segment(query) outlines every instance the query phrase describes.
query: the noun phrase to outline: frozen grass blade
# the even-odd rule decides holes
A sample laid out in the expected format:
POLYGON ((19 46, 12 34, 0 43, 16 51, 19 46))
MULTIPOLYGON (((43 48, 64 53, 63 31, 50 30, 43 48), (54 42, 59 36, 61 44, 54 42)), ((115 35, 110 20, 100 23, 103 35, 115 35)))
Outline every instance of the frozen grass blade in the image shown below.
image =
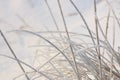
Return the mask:
POLYGON ((115 11, 112 7, 108 0, 105 0, 108 5, 108 6, 111 10, 119 26, 120 29, 120 23, 118 18, 116 14, 115 15, 115 11))
POLYGON ((110 14, 110 10, 109 10, 107 18, 106 27, 106 33, 105 31, 106 38, 107 40, 108 30, 109 26, 110 14))
POLYGON ((18 59, 15 53, 8 42, 6 38, 2 32, 1 30, 0 33, 6 43, 12 54, 16 60, 23 73, 24 73, 27 80, 30 80, 28 76, 25 71, 25 70, 21 64, 17 59, 18 59))
MULTIPOLYGON (((54 16, 50 7, 47 0, 45 0, 45 2, 49 10, 51 16, 56 27, 58 32, 60 32, 60 29, 59 28, 54 16)), ((62 33, 59 33, 60 37, 63 39, 62 35, 60 34, 62 33)))
POLYGON ((36 72, 43 76, 49 80, 53 80, 53 79, 41 72, 36 70, 36 69, 31 66, 20 60, 6 55, 0 54, 0 56, 2 56, 13 60, 18 61, 18 62, 23 64, 36 72))
MULTIPOLYGON (((113 66, 111 65, 115 65, 114 64, 113 60, 114 62, 113 57, 113 53, 111 56, 111 61, 110 74, 110 80, 113 76, 112 72, 113 70, 113 66)), ((115 46, 115 37, 116 39, 115 34, 115 22, 113 18, 113 50, 115 46)))
MULTIPOLYGON (((47 61, 42 65, 40 66, 38 70, 40 70, 42 68, 48 63, 58 56, 60 53, 59 53, 55 55, 47 61)), ((63 51, 67 49, 68 48, 64 49, 63 51)))
POLYGON ((51 45, 63 55, 71 66, 73 69, 73 67, 69 59, 64 53, 63 51, 62 51, 55 45, 47 39, 40 35, 36 33, 30 31, 22 30, 17 30, 15 31, 22 32, 23 32, 31 34, 41 38, 47 42, 51 45))
MULTIPOLYGON (((96 0, 94 0, 94 7, 95 19, 95 23, 96 33, 97 45, 101 44, 99 42, 99 34, 98 30, 97 17, 97 13, 96 0)), ((99 62, 99 68, 100 80, 102 80, 102 66, 100 53, 100 46, 99 48, 98 46, 97 51, 99 62)))
POLYGON ((71 44, 70 43, 71 40, 70 37, 67 27, 67 26, 64 15, 62 9, 61 5, 60 0, 57 0, 61 14, 64 25, 67 36, 67 37, 69 41, 68 40, 70 47, 71 51, 73 60, 75 67, 75 71, 78 78, 78 80, 80 80, 79 70, 78 69, 75 57, 73 49, 71 44))
POLYGON ((79 14, 83 21, 85 25, 86 26, 89 33, 94 45, 95 45, 95 40, 94 42, 93 36, 87 23, 84 17, 77 7, 72 0, 69 0, 76 10, 79 14))

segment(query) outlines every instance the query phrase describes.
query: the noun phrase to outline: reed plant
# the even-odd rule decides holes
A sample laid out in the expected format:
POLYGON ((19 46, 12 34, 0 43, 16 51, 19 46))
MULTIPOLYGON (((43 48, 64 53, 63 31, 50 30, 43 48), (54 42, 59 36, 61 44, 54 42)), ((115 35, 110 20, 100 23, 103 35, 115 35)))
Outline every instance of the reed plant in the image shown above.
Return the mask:
MULTIPOLYGON (((13 79, 15 80, 19 79, 21 76, 25 76, 27 80, 120 80, 120 54, 119 50, 116 50, 115 47, 120 47, 115 45, 115 44, 119 43, 115 41, 116 37, 115 30, 116 27, 120 27, 120 21, 116 14, 114 9, 110 4, 108 0, 104 0, 109 8, 109 10, 108 15, 104 18, 106 18, 106 30, 103 30, 100 21, 97 11, 97 1, 93 0, 94 8, 93 6, 94 12, 94 17, 95 32, 91 30, 91 29, 87 21, 79 9, 76 5, 73 0, 69 0, 69 1, 78 14, 79 16, 82 20, 85 26, 84 28, 88 31, 88 34, 83 34, 72 32, 69 31, 69 26, 67 26, 67 22, 64 13, 63 8, 61 5, 61 0, 57 0, 58 5, 61 16, 64 26, 64 31, 60 31, 59 26, 52 11, 48 2, 48 0, 44 0, 50 13, 52 19, 55 25, 57 30, 55 31, 48 31, 50 30, 36 32, 25 30, 14 30, 10 32, 13 32, 27 34, 33 36, 35 36, 39 38, 39 40, 43 40, 45 42, 44 47, 44 55, 39 55, 41 56, 35 55, 39 57, 34 60, 36 61, 42 57, 47 60, 46 61, 45 63, 36 67, 32 66, 17 58, 17 57, 13 50, 12 50, 3 33, 1 31, 1 35, 11 51, 14 57, 11 57, 6 55, 0 54, 0 56, 3 56, 13 60, 17 61, 20 67, 23 72, 23 74, 21 74, 15 78, 13 79), (113 28, 113 36, 111 32, 112 40, 113 42, 111 43, 108 38, 109 31, 110 23, 112 23, 110 19, 114 19, 116 22, 117 26, 112 26, 113 28), (26 66, 32 70, 28 72, 26 72, 22 66, 22 65, 26 66), (81 38, 84 37, 85 39, 81 38), (103 38, 100 37, 102 36, 103 38), (85 42, 88 41, 90 42, 85 42)), ((42 52, 41 50, 43 46, 41 44, 37 44, 39 48, 36 53, 40 54, 42 52)))

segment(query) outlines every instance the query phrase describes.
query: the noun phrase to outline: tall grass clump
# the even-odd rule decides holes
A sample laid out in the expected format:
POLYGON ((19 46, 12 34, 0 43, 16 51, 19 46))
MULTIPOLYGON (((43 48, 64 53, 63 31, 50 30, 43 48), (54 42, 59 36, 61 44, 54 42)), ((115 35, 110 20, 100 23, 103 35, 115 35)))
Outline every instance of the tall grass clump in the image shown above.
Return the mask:
MULTIPOLYGON (((23 72, 23 74, 21 74, 15 78, 13 79, 15 80, 19 79, 21 76, 25 76, 27 80, 120 80, 120 56, 119 47, 119 46, 115 45, 120 43, 116 41, 117 37, 116 30, 117 26, 119 29, 120 25, 120 21, 118 15, 116 15, 116 12, 109 2, 108 0, 103 1, 106 3, 106 4, 109 10, 108 11, 107 16, 105 16, 106 21, 104 27, 105 25, 105 31, 101 24, 101 20, 98 15, 97 9, 98 3, 96 0, 93 0, 93 5, 94 17, 92 17, 94 20, 94 24, 95 31, 92 30, 87 21, 85 17, 81 12, 80 10, 74 2, 74 0, 68 0, 71 5, 75 10, 77 12, 78 16, 82 21, 84 23, 84 29, 86 29, 86 34, 83 34, 69 31, 69 26, 67 25, 67 21, 64 12, 63 7, 61 3, 61 0, 56 0, 58 5, 62 20, 64 28, 64 31, 60 30, 60 26, 58 25, 55 17, 49 4, 48 0, 45 0, 45 3, 48 9, 52 19, 56 28, 56 31, 51 31, 48 29, 45 31, 34 32, 30 30, 16 30, 10 31, 15 33, 26 34, 39 38, 38 41, 41 41, 45 44, 43 45, 40 43, 37 44, 38 49, 36 51, 35 56, 35 61, 37 61, 43 57, 46 61, 42 64, 39 63, 37 66, 31 66, 23 61, 17 58, 16 54, 14 52, 7 41, 7 40, 2 32, 1 31, 1 35, 11 51, 14 57, 12 57, 5 55, 0 54, 0 56, 3 56, 13 60, 17 61, 18 64, 23 72), (26 66, 32 70, 28 72, 26 72, 22 66, 22 65, 26 66), (109 30, 110 27, 112 27, 112 31, 109 30), (116 22, 112 22, 113 19, 116 22), (117 51, 116 47, 117 48, 119 49, 117 51), (110 34, 110 39, 109 37, 110 34)), ((80 28, 83 28, 81 25, 80 28)))

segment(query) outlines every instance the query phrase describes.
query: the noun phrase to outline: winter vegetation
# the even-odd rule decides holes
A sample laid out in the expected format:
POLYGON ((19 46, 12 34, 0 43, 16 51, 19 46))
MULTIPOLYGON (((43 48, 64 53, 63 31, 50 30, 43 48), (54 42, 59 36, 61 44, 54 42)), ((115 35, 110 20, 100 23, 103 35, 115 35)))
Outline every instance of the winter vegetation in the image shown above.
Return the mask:
POLYGON ((120 5, 120 0, 38 0, 12 0, 14 1, 6 0, 0 0, 0 5, 5 8, 0 8, 1 13, 0 16, 0 74, 0 80, 120 80, 120 34, 120 5))

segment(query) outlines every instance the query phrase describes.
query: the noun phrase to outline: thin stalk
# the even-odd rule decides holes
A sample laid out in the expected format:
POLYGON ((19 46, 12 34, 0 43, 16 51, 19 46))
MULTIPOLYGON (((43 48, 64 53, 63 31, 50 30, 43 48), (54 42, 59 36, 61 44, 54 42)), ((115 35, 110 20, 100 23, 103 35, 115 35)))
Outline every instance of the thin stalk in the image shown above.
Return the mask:
MULTIPOLYGON (((113 48, 114 50, 115 42, 115 20, 113 18, 113 48)), ((112 69, 114 64, 113 61, 113 53, 111 56, 111 62, 110 75, 110 79, 112 79, 112 73, 113 69, 112 69)))
POLYGON ((62 72, 59 71, 50 60, 49 62, 51 65, 56 71, 60 76, 62 80, 66 80, 64 78, 64 74, 63 76, 62 72))
MULTIPOLYGON (((109 28, 110 14, 111 12, 110 11, 111 9, 109 9, 108 16, 107 16, 107 22, 106 22, 106 32, 105 32, 105 35, 106 35, 106 40, 107 40, 107 35, 108 35, 108 28, 109 28)), ((111 55, 111 67, 110 67, 110 76, 109 79, 112 79, 112 75, 113 73, 112 73, 113 70, 112 69, 113 68, 113 54, 111 55)), ((114 41, 113 41, 113 45, 114 45, 114 41)), ((113 31, 113 32, 115 32, 113 31)), ((113 48, 114 49, 114 47, 113 48)), ((114 26, 113 26, 114 27, 114 26)), ((113 29, 114 30, 114 29, 113 29)), ((113 36, 114 37, 114 36, 113 36)))
MULTIPOLYGON (((15 59, 18 59, 15 53, 8 42, 2 31, 0 31, 0 33, 7 45, 15 59)), ((26 73, 25 69, 23 67, 19 61, 17 60, 16 60, 23 73, 24 73, 27 80, 31 80, 30 79, 26 73)))
MULTIPOLYGON (((38 71, 34 68, 28 64, 27 64, 24 62, 20 60, 6 55, 2 54, 0 54, 0 56, 1 56, 14 60, 19 62, 23 64, 36 72, 43 76, 49 80, 54 80, 40 71, 38 71)), ((27 74, 27 73, 26 72, 26 74, 27 74)))
POLYGON ((119 26, 120 29, 120 23, 118 17, 116 15, 114 10, 112 10, 114 16, 119 26))
POLYGON ((107 40, 108 31, 110 18, 110 10, 109 10, 107 18, 106 27, 106 33, 105 31, 106 38, 107 40))
MULTIPOLYGON (((51 45, 63 55, 66 59, 73 69, 74 69, 71 62, 70 62, 69 58, 65 55, 63 51, 62 51, 54 44, 50 41, 39 34, 34 33, 34 32, 23 30, 19 31, 21 32, 25 32, 36 36, 39 37, 47 42, 51 45)), ((16 31, 18 31, 17 29, 16 31)))
MULTIPOLYGON (((90 35, 92 41, 95 46, 96 44, 93 37, 92 33, 84 17, 77 7, 72 0, 69 0, 76 10, 79 14, 83 21, 86 26, 87 29, 90 35)), ((95 49, 97 53, 97 48, 95 48, 95 49)))
MULTIPOLYGON (((55 55, 47 61, 42 65, 39 67, 38 66, 38 70, 39 70, 44 67, 48 62, 49 64, 49 61, 51 61, 59 55, 61 53, 59 53, 55 55)), ((66 48, 62 51, 64 51, 68 48, 66 48)))
POLYGON ((116 15, 114 10, 108 0, 105 0, 112 12, 119 26, 120 29, 120 23, 118 17, 116 15))
MULTIPOLYGON (((112 47, 108 40, 107 40, 105 35, 103 31, 99 22, 98 20, 98 22, 99 28, 103 36, 106 41, 107 44, 106 44, 110 49, 109 50, 112 54, 113 52, 113 54, 116 58, 116 59, 120 65, 119 56, 118 58, 117 53, 112 47)), ((98 18, 97 17, 97 19, 98 19, 98 18)))
MULTIPOLYGON (((49 4, 48 5, 48 1, 46 0, 45 0, 45 4, 46 4, 50 14, 52 18, 54 24, 58 32, 61 39, 62 40, 64 40, 62 34, 61 35, 60 30, 57 23, 55 19, 55 16, 54 16, 49 4)), ((59 41, 55 39, 60 45, 62 47, 63 47, 61 43, 60 41, 59 43, 59 41)), ((53 36, 54 38, 54 36, 51 32, 51 36, 53 36)), ((45 28, 49 31, 47 28, 47 27, 45 28)))
MULTIPOLYGON (((94 0, 94 9, 95 19, 95 23, 96 33, 97 45, 100 45, 99 40, 99 35, 97 22, 97 13, 96 0, 94 0)), ((100 50, 100 46, 99 48, 98 46, 97 51, 99 62, 99 68, 100 80, 102 80, 102 66, 101 59, 100 50)))
POLYGON ((75 57, 74 52, 72 46, 70 42, 71 41, 70 36, 68 32, 67 26, 64 16, 62 9, 61 4, 59 0, 57 0, 58 4, 61 14, 64 25, 65 29, 69 42, 70 47, 72 54, 73 60, 75 67, 75 71, 78 78, 78 80, 80 80, 80 77, 78 68, 75 57))
POLYGON ((57 31, 58 31, 61 38, 63 39, 62 34, 61 35, 60 30, 56 21, 52 11, 49 5, 47 0, 45 0, 45 2, 49 10, 51 16, 56 27, 57 31))
MULTIPOLYGON (((107 16, 106 24, 105 35, 107 37, 105 37, 107 41, 108 31, 110 18, 110 8, 107 16)), ((105 52, 105 49, 103 49, 103 56, 105 52)), ((105 40, 104 42, 106 42, 105 40)), ((100 20, 99 19, 99 21, 100 21, 100 20)))
POLYGON ((95 40, 94 42, 93 36, 87 23, 84 17, 77 7, 72 0, 69 0, 76 10, 79 14, 83 21, 85 25, 86 26, 91 38, 94 45, 95 45, 95 40))

